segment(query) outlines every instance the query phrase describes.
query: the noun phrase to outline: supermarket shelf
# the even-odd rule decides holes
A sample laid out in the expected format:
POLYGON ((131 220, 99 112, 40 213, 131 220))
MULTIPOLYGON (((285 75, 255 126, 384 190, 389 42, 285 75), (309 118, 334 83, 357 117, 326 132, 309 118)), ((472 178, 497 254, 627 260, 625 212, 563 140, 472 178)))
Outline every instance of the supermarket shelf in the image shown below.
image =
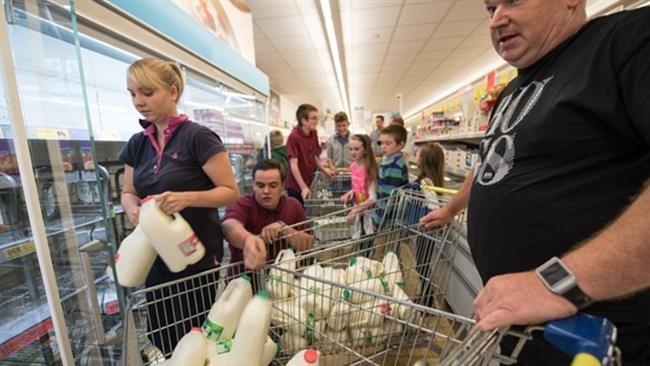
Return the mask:
POLYGON ((470 133, 447 135, 431 136, 420 139, 417 139, 413 142, 416 144, 431 142, 458 141, 466 141, 474 143, 479 143, 484 136, 484 132, 476 132, 474 133, 470 133))
POLYGON ((471 172, 471 169, 458 169, 447 166, 446 167, 446 172, 451 175, 464 178, 466 177, 467 173, 471 172))

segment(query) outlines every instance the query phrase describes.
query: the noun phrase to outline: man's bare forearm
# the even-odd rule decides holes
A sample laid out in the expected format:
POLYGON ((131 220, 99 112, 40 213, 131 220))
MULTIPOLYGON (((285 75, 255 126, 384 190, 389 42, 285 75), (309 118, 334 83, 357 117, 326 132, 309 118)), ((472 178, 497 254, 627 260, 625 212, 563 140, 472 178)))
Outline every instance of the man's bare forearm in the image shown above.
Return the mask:
POLYGON ((647 183, 644 190, 624 212, 620 217, 595 237, 566 255, 563 260, 574 273, 582 290, 595 300, 603 300, 626 296, 650 286, 650 220, 647 215, 650 211, 650 187, 647 183))

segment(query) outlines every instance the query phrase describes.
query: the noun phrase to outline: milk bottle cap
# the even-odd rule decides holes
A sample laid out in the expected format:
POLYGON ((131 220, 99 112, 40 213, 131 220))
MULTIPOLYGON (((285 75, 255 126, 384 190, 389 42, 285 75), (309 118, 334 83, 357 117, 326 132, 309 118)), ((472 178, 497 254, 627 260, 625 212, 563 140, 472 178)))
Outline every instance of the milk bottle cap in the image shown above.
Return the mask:
POLYGON ((357 257, 356 256, 352 256, 354 257, 351 257, 349 261, 349 265, 352 266, 356 265, 357 261, 357 257))
POLYGON ((249 282, 251 282, 251 277, 246 274, 242 274, 240 277, 240 278, 249 282))
POLYGON ((257 296, 262 298, 265 299, 270 299, 270 293, 267 291, 263 291, 265 290, 258 292, 257 296))
POLYGON ((304 359, 307 363, 312 364, 317 362, 318 358, 318 354, 316 350, 312 348, 310 348, 306 350, 304 354, 304 359))
POLYGON ((348 289, 344 289, 341 294, 341 296, 344 301, 349 302, 349 299, 351 295, 351 293, 348 289))

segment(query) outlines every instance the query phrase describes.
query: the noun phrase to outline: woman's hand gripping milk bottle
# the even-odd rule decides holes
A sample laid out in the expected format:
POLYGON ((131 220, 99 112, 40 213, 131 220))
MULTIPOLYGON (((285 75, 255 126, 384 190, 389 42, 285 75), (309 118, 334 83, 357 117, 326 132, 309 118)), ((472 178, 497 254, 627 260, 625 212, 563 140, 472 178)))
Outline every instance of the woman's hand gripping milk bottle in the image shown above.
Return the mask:
POLYGON ((233 340, 233 347, 230 356, 230 365, 245 366, 259 366, 262 361, 262 356, 264 344, 270 327, 272 303, 268 291, 261 291, 249 301, 244 310, 233 340))
POLYGON ((222 339, 230 339, 236 330, 244 308, 252 297, 251 279, 247 275, 243 275, 238 278, 230 282, 223 293, 212 307, 202 327, 204 334, 208 340, 215 341, 222 339))
POLYGON ((298 353, 288 362, 286 366, 318 366, 320 356, 320 352, 312 348, 307 348, 309 349, 303 350, 298 353))
POLYGON ((382 261, 384 269, 384 275, 383 277, 386 282, 387 281, 391 291, 395 287, 397 283, 404 283, 403 274, 400 267, 399 258, 396 253, 392 250, 388 250, 384 257, 382 261))
MULTIPOLYGON (((288 298, 291 294, 294 279, 292 273, 286 272, 275 268, 271 268, 267 281, 266 288, 271 294, 274 299, 283 299, 288 298)), ((288 248, 280 251, 276 257, 275 262, 275 266, 291 271, 295 271, 296 267, 296 257, 292 248, 288 248)))
POLYGON ((124 287, 136 287, 143 284, 157 256, 156 252, 149 242, 146 236, 139 226, 136 226, 132 233, 123 240, 115 256, 115 260, 116 272, 119 284, 124 287))
POLYGON ((170 364, 174 366, 204 366, 206 358, 207 350, 206 343, 200 328, 196 327, 182 337, 173 351, 170 364))
POLYGON ((193 231, 188 223, 179 213, 175 213, 170 216, 164 213, 159 207, 155 200, 155 196, 149 196, 142 200, 139 217, 139 226, 148 238, 150 243, 167 266, 171 272, 177 273, 185 269, 188 265, 196 263, 204 257, 205 253, 205 248, 193 231))

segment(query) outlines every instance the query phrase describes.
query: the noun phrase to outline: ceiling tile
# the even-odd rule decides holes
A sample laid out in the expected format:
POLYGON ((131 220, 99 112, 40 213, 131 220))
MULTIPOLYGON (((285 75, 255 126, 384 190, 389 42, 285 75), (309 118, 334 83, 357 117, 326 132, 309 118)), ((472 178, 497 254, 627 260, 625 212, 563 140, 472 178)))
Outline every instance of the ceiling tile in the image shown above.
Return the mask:
POLYGON ((305 34, 305 29, 301 17, 298 16, 294 17, 289 17, 266 19, 261 19, 257 20, 257 24, 267 37, 272 38, 295 36, 305 34))
POLYGON ((419 77, 420 79, 425 76, 429 75, 433 70, 433 68, 419 69, 413 69, 411 68, 410 70, 406 72, 405 77, 419 77))
POLYGON ((444 21, 459 21, 481 19, 487 19, 488 15, 483 2, 474 0, 458 0, 452 7, 444 19, 444 21))
POLYGON ((484 47, 491 46, 491 42, 489 36, 482 34, 472 34, 463 41, 459 46, 459 48, 465 48, 484 47))
POLYGON ((262 0, 248 0, 247 3, 251 8, 253 19, 257 20, 260 19, 274 18, 291 16, 295 16, 299 15, 295 0, 276 0, 272 1, 262 0))
POLYGON ((469 21, 449 22, 445 22, 441 24, 432 36, 432 38, 438 38, 460 36, 465 36, 473 32, 483 21, 477 20, 471 20, 469 21))
POLYGON ((470 48, 458 49, 454 51, 450 54, 449 58, 456 59, 465 59, 469 61, 473 60, 478 56, 485 51, 485 47, 480 47, 482 48, 470 48))
POLYGON ((388 51, 389 55, 395 54, 414 53, 419 53, 427 40, 421 39, 423 40, 401 41, 393 41, 390 46, 388 51))
MULTIPOLYGON (((305 15, 310 14, 319 14, 320 10, 320 8, 317 2, 316 1, 312 1, 298 0, 300 1, 296 1, 296 3, 299 9, 301 14, 305 15)), ((267 1, 269 0, 264 0, 267 1)))
POLYGON ((402 61, 390 64, 383 64, 382 67, 382 73, 398 73, 401 75, 405 71, 405 67, 404 63, 402 61))
POLYGON ((385 44, 390 41, 394 27, 389 27, 377 28, 362 30, 356 30, 348 29, 344 26, 343 36, 345 48, 353 47, 357 45, 376 44, 385 44))
POLYGON ((384 43, 372 44, 367 44, 350 47, 346 48, 346 56, 350 55, 354 57, 354 58, 358 57, 373 56, 383 56, 386 52, 388 48, 388 42, 384 43))
POLYGON ((408 53, 390 54, 387 55, 384 61, 384 65, 391 64, 398 64, 402 65, 402 68, 406 65, 410 64, 413 60, 417 54, 417 53, 413 52, 412 53, 408 53))
POLYGON ((446 38, 434 38, 429 40, 424 47, 424 51, 437 51, 452 50, 458 47, 458 46, 464 39, 464 37, 448 37, 446 38))
POLYGON ((410 70, 432 70, 441 62, 440 60, 428 61, 419 61, 415 60, 417 61, 415 62, 411 65, 410 70))
POLYGON ((397 27, 393 36, 392 40, 393 42, 398 41, 416 40, 423 39, 428 39, 436 27, 436 24, 430 23, 431 24, 409 25, 401 25, 397 27))
POLYGON ((311 40, 307 35, 303 35, 299 36, 277 38, 271 38, 270 41, 279 51, 289 51, 304 50, 308 50, 313 48, 311 40))
POLYGON ((290 51, 282 52, 281 54, 287 61, 291 63, 300 62, 317 62, 317 58, 315 54, 312 50, 303 50, 301 51, 290 51))
POLYGON ((341 12, 341 23, 351 30, 360 30, 384 27, 392 27, 396 24, 397 18, 400 12, 401 6, 391 6, 389 7, 383 7, 365 8, 361 11, 345 11, 341 12))
POLYGON ((430 2, 419 4, 413 4, 405 5, 400 16, 399 25, 426 24, 432 24, 439 23, 453 3, 453 1, 439 1, 435 2, 430 2))

